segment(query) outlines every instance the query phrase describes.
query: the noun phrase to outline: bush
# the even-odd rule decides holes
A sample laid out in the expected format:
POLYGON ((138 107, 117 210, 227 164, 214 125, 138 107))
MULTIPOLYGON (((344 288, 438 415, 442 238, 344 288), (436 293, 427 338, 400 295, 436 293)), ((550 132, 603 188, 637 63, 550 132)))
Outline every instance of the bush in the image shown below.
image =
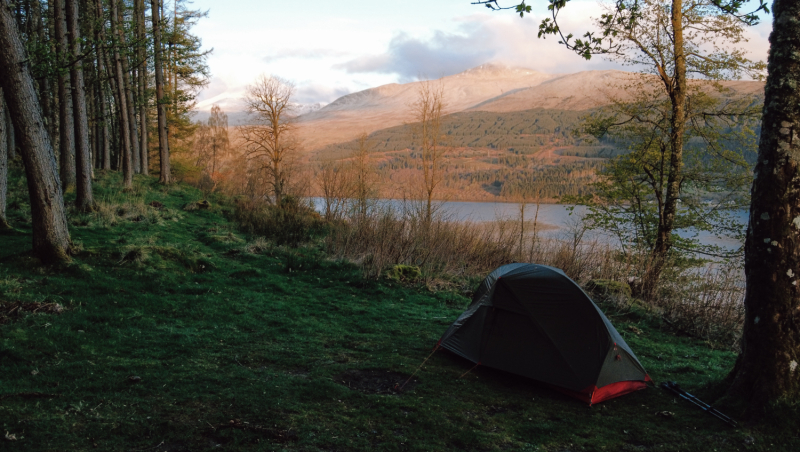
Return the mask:
POLYGON ((399 264, 393 266, 386 274, 387 278, 392 279, 396 281, 414 281, 419 280, 422 276, 421 269, 417 266, 399 264))
POLYGON ((278 206, 248 199, 240 199, 236 201, 233 213, 233 219, 245 232, 265 237, 281 245, 295 246, 309 241, 323 231, 324 224, 320 216, 309 206, 304 204, 294 197, 286 196, 278 206))

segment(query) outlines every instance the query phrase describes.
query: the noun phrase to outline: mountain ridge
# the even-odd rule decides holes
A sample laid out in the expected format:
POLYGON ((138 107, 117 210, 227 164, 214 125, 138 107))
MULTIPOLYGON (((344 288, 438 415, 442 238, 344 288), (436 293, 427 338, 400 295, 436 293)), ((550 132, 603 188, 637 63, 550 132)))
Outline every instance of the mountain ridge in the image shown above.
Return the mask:
MULTIPOLYGON (((493 63, 487 63, 456 74, 438 79, 444 86, 447 115, 464 111, 481 111, 501 113, 524 111, 538 108, 577 111, 590 109, 610 104, 613 99, 630 100, 632 95, 621 88, 642 74, 616 70, 583 71, 569 74, 546 74, 533 69, 493 63)), ((345 95, 323 107, 297 117, 297 125, 307 151, 316 152, 329 145, 348 141, 363 133, 368 133, 416 121, 411 106, 416 99, 417 89, 422 81, 403 84, 392 83, 345 95)), ((726 81, 720 83, 742 95, 758 95, 763 92, 763 81, 726 81)))

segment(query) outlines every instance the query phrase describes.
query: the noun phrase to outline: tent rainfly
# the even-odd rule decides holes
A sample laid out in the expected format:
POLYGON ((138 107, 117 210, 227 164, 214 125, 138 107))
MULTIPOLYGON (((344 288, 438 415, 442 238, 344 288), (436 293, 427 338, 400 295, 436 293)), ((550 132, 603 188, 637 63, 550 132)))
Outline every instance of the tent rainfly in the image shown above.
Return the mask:
POLYGON ((606 317, 583 290, 560 269, 536 264, 509 264, 496 269, 481 284, 467 310, 452 324, 439 341, 439 346, 478 364, 530 378, 547 384, 567 394, 592 404, 645 388, 650 378, 630 348, 606 317))

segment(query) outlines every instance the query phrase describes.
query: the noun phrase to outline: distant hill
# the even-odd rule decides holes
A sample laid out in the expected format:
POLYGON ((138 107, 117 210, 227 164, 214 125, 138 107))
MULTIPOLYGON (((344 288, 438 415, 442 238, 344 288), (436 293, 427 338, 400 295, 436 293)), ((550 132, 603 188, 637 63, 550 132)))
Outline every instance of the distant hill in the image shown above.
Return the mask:
MULTIPOLYGON (((613 98, 625 100, 628 95, 623 87, 640 74, 621 71, 586 71, 573 74, 546 74, 530 69, 492 63, 482 65, 458 74, 440 79, 444 85, 448 113, 473 112, 511 113, 539 109, 581 111, 608 105, 613 98)), ((419 82, 403 84, 390 84, 346 95, 322 108, 298 117, 298 124, 305 149, 317 154, 328 145, 346 142, 365 132, 369 133, 413 122, 414 118, 410 106, 416 99, 419 82)), ((738 95, 763 94, 763 82, 749 81, 722 82, 738 95)))
MULTIPOLYGON (((446 176, 440 188, 440 195, 450 199, 486 201, 504 199, 509 200, 522 194, 554 201, 566 195, 582 195, 588 193, 588 184, 595 179, 595 171, 604 159, 621 153, 612 143, 577 146, 571 130, 592 110, 577 111, 544 109, 535 109, 526 111, 502 113, 475 111, 465 111, 449 115, 443 119, 443 133, 447 138, 447 146, 452 149, 446 153, 446 176)), ((383 196, 397 196, 391 190, 413 182, 413 178, 420 172, 420 161, 410 125, 403 125, 376 131, 369 135, 369 142, 374 152, 374 159, 386 185, 383 196)), ((314 153, 314 160, 346 159, 358 145, 356 139, 347 142, 328 145, 314 153)))

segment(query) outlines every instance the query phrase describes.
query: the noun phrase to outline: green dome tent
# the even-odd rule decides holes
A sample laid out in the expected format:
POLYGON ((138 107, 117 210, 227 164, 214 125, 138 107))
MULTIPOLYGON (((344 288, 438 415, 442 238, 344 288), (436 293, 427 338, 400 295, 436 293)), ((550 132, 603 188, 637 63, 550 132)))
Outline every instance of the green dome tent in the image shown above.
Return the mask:
POLYGON ((467 310, 452 324, 439 341, 439 346, 478 364, 530 378, 548 384, 561 391, 592 404, 644 388, 650 378, 630 348, 606 317, 583 290, 560 270, 549 266, 530 264, 510 264, 498 268, 483 281, 467 310))

